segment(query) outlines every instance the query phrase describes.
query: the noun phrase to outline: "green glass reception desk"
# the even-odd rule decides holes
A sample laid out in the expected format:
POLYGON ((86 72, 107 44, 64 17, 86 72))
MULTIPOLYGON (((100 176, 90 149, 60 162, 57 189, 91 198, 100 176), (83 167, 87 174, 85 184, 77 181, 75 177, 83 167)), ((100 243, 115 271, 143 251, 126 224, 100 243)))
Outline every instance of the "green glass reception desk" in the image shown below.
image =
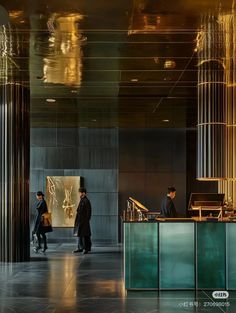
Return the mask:
POLYGON ((232 222, 206 222, 186 221, 182 222, 178 221, 165 222, 124 222, 124 267, 125 289, 132 289, 187 290, 201 289, 222 290, 231 290, 236 289, 236 223, 232 222))

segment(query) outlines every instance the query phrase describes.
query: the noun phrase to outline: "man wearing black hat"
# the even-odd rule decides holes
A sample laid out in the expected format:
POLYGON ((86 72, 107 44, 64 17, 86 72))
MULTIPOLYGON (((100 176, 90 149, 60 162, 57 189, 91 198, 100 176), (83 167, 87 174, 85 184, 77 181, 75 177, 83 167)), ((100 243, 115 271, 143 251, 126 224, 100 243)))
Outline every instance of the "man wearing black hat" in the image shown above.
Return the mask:
POLYGON ((91 238, 90 220, 91 216, 91 205, 89 200, 86 195, 86 189, 84 188, 80 188, 79 191, 80 201, 77 210, 74 227, 74 235, 78 237, 78 247, 77 249, 73 251, 73 253, 82 252, 84 251, 84 254, 87 254, 90 250, 91 252, 91 241, 90 236, 91 238))
POLYGON ((161 215, 164 217, 170 218, 174 218, 177 217, 177 214, 174 203, 173 204, 173 199, 174 199, 176 194, 176 190, 175 187, 171 186, 173 187, 168 187, 168 191, 167 195, 163 198, 161 205, 161 215))

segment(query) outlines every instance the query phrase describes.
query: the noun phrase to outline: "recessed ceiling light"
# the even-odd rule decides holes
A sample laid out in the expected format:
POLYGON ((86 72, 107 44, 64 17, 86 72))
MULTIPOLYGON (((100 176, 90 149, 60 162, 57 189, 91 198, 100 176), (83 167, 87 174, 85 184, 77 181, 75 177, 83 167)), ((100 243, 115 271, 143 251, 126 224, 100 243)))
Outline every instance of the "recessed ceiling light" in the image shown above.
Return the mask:
POLYGON ((48 101, 46 102, 52 103, 56 102, 56 100, 52 98, 49 98, 45 100, 48 101))
POLYGON ((169 123, 169 119, 163 119, 162 121, 167 123, 168 121, 169 123))
POLYGON ((164 64, 164 68, 167 69, 174 69, 176 66, 176 64, 174 60, 166 60, 164 64))
POLYGON ((132 82, 137 82, 139 80, 136 78, 131 79, 132 82))
POLYGON ((94 122, 98 121, 95 119, 90 120, 93 122, 94 122))

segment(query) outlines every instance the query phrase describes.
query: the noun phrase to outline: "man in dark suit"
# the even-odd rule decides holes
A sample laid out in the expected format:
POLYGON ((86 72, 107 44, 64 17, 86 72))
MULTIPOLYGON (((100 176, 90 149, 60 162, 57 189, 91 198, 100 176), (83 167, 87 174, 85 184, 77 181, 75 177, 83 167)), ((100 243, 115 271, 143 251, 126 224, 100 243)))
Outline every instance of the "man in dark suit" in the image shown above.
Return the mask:
POLYGON ((91 231, 90 227, 91 209, 91 205, 89 200, 86 195, 86 190, 85 188, 81 188, 79 189, 80 201, 77 210, 74 227, 74 235, 78 237, 78 247, 77 249, 73 251, 73 253, 82 252, 84 251, 84 254, 87 254, 90 250, 91 252, 91 231))
POLYGON ((174 218, 177 217, 177 214, 174 203, 173 204, 173 199, 174 199, 176 194, 176 190, 175 187, 171 186, 173 187, 168 187, 168 191, 167 195, 163 198, 161 205, 161 215, 164 217, 170 218, 174 218))

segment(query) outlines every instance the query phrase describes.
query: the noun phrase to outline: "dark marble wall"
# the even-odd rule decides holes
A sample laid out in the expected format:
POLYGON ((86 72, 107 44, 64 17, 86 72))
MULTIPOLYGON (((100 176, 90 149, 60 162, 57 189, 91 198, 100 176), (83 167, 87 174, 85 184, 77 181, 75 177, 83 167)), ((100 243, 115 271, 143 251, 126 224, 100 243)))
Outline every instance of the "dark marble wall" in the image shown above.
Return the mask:
POLYGON ((142 203, 149 209, 156 210, 160 209, 161 200, 169 185, 174 185, 177 190, 175 201, 176 208, 180 215, 184 215, 186 207, 186 129, 121 129, 119 132, 119 207, 121 212, 126 206, 126 201, 129 196, 135 198, 142 203))
MULTIPOLYGON (((92 229, 94 242, 105 243, 115 243, 120 239, 119 232, 121 228, 119 215, 126 206, 126 201, 130 195, 138 200, 150 209, 155 210, 160 209, 161 200, 169 185, 174 185, 178 191, 174 201, 178 212, 180 216, 185 216, 189 196, 191 192, 217 192, 216 183, 200 182, 196 181, 196 131, 183 129, 107 129, 67 128, 31 128, 31 171, 30 175, 31 209, 31 225, 33 220, 34 212, 35 194, 36 190, 45 190, 46 176, 82 176, 93 208, 92 229)), ((52 240, 61 240, 70 242, 75 240, 72 236, 72 229, 67 228, 61 229, 54 228, 54 233, 48 234, 52 240)))
MULTIPOLYGON (((118 133, 117 129, 58 128, 31 128, 31 160, 30 183, 31 225, 34 217, 35 193, 38 189, 45 191, 46 183, 46 176, 82 176, 84 179, 84 185, 87 189, 89 198, 92 204, 93 214, 91 223, 92 227, 92 238, 94 242, 102 242, 115 243, 118 239, 118 187, 117 183, 118 175, 118 133)), ((72 232, 72 228, 54 228, 53 233, 48 234, 51 240, 73 241, 72 232)))

